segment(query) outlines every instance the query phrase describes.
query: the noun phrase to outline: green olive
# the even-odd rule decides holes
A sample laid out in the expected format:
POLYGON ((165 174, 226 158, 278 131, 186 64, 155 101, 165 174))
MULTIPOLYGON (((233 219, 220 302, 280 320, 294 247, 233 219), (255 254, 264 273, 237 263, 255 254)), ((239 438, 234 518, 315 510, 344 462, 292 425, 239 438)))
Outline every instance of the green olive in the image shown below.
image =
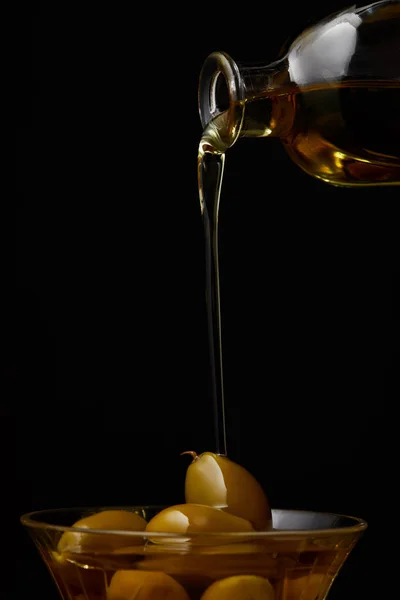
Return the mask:
POLYGON ((146 532, 181 533, 216 532, 250 532, 254 530, 250 522, 240 517, 230 514, 219 509, 205 505, 187 503, 166 508, 153 517, 146 526, 146 532))
MULTIPOLYGON (((61 537, 58 543, 58 551, 62 553, 64 552, 79 553, 99 551, 110 551, 116 548, 126 546, 130 546, 143 543, 143 538, 139 536, 137 539, 129 536, 106 534, 86 533, 70 531, 66 531, 61 537)), ((129 511, 121 510, 105 510, 81 519, 74 523, 73 527, 88 529, 111 530, 120 531, 124 530, 129 531, 144 531, 147 524, 144 518, 139 515, 129 511)))
POLYGON ((249 575, 239 575, 225 578, 212 583, 202 595, 201 600, 274 600, 274 590, 268 579, 259 576, 249 575))
POLYGON ((126 571, 117 571, 113 576, 110 583, 107 594, 107 600, 190 600, 183 586, 165 573, 154 571, 148 571, 128 570, 126 571))
POLYGON ((265 530, 272 528, 272 515, 268 499, 263 489, 255 477, 244 468, 226 457, 209 452, 204 453, 198 456, 195 452, 187 452, 194 458, 187 470, 185 482, 185 498, 187 503, 203 504, 219 508, 229 513, 250 521, 256 530, 265 530))

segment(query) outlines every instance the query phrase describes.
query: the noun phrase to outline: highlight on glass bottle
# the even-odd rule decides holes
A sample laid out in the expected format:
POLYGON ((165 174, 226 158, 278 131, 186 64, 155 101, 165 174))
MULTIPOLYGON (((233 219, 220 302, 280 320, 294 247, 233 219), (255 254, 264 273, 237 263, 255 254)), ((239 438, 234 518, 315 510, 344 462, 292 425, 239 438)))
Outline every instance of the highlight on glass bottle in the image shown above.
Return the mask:
MULTIPOLYGON (((241 530, 226 532, 169 533, 149 530, 149 521, 156 519, 158 528, 162 529, 163 507, 143 507, 139 506, 46 510, 23 515, 22 522, 29 532, 53 578, 62 600, 158 600, 163 597, 172 600, 229 600, 233 598, 254 598, 258 600, 324 600, 339 571, 367 526, 361 519, 336 514, 283 510, 272 510, 274 530, 252 532, 241 530)), ((233 517, 221 511, 221 517, 233 517)))
POLYGON ((199 111, 204 130, 202 145, 207 151, 223 153, 241 138, 280 138, 292 160, 311 176, 337 186, 377 186, 400 185, 400 1, 384 0, 361 7, 354 5, 330 16, 305 30, 291 44, 284 56, 273 62, 256 64, 242 64, 223 52, 214 52, 206 59, 201 72, 199 86, 199 111))

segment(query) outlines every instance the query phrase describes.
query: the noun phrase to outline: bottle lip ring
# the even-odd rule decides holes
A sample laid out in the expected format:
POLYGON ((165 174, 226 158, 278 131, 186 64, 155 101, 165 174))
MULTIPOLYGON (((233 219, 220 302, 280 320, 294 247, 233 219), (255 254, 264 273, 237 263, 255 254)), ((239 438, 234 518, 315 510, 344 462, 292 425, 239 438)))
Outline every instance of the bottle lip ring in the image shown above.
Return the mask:
POLYGON ((229 97, 229 106, 226 111, 226 117, 224 127, 224 131, 220 132, 222 137, 229 139, 231 146, 239 136, 242 119, 238 118, 238 106, 243 105, 245 98, 244 84, 237 64, 226 52, 216 51, 208 55, 203 64, 200 74, 198 90, 198 105, 201 122, 203 129, 219 114, 222 112, 218 107, 217 90, 217 83, 220 76, 224 77, 229 97))

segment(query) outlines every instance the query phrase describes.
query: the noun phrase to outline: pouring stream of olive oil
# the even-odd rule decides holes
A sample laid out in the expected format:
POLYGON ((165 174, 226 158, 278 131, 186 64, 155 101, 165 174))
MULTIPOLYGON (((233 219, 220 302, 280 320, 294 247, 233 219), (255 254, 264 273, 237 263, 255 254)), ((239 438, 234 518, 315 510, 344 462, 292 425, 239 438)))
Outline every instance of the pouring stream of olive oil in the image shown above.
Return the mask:
POLYGON ((219 113, 205 128, 200 142, 198 156, 198 173, 199 195, 204 228, 206 255, 206 294, 209 336, 212 397, 214 408, 214 421, 217 454, 227 455, 226 438, 222 349, 221 314, 218 253, 218 222, 221 188, 225 162, 225 153, 238 137, 280 137, 291 159, 308 174, 330 184, 349 187, 399 185, 400 175, 400 81, 373 81, 353 81, 300 88, 294 85, 287 85, 245 100, 219 113))

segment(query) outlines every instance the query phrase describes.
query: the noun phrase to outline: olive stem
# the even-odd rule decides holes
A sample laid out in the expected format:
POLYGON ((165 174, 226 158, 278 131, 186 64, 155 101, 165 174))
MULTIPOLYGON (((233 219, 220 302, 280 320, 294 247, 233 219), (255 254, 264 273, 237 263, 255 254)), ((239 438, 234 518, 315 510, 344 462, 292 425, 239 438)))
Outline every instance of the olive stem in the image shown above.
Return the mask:
POLYGON ((199 458, 196 452, 194 451, 185 451, 180 454, 181 456, 187 454, 192 456, 193 462, 194 462, 199 458))

